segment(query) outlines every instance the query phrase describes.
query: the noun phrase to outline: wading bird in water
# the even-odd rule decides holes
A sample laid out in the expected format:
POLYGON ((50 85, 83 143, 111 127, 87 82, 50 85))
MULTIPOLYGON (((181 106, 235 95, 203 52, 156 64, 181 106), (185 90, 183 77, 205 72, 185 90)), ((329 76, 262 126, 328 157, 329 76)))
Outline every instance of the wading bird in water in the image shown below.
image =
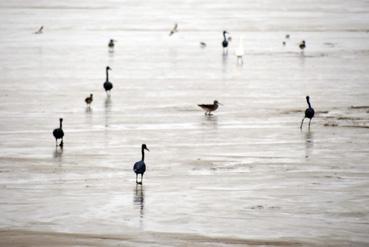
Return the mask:
POLYGON ((169 34, 169 36, 171 36, 175 33, 178 32, 178 25, 176 22, 174 26, 172 29, 169 34))
POLYGON ((109 73, 108 71, 112 69, 108 66, 106 68, 106 80, 103 85, 104 88, 107 94, 109 95, 112 88, 113 88, 113 84, 109 81, 109 73))
POLYGON ((302 129, 303 123, 305 119, 305 118, 309 118, 309 125, 308 125, 310 129, 310 127, 311 121, 314 116, 315 112, 313 108, 311 106, 310 101, 310 97, 308 96, 306 96, 306 100, 308 105, 308 107, 305 111, 305 115, 303 119, 302 120, 300 127, 300 129, 302 129))
POLYGON ((115 47, 115 42, 114 44, 115 40, 114 39, 110 39, 109 44, 108 42, 108 46, 111 50, 112 49, 115 47))
POLYGON ((53 135, 55 138, 56 142, 56 146, 58 146, 58 139, 61 139, 61 141, 59 145, 62 149, 63 147, 63 142, 64 132, 62 128, 63 117, 59 119, 60 124, 59 128, 54 129, 53 131, 53 135))
POLYGON ((92 104, 93 98, 93 94, 90 94, 90 96, 86 98, 85 99, 86 104, 89 106, 90 106, 91 102, 92 104))
POLYGON ((228 34, 228 33, 227 31, 223 31, 223 38, 224 38, 222 43, 223 51, 224 54, 228 53, 228 45, 229 43, 227 39, 226 34, 228 34))
POLYGON ((212 112, 218 109, 219 105, 221 105, 221 103, 220 103, 216 100, 214 100, 213 104, 201 104, 197 105, 200 107, 205 111, 205 115, 211 115, 211 111, 212 112))
POLYGON ((133 167, 133 171, 135 172, 136 176, 136 184, 142 184, 143 180, 143 176, 146 170, 146 166, 144 162, 145 154, 145 150, 149 151, 149 150, 146 145, 147 144, 142 144, 141 148, 142 158, 141 160, 135 163, 133 167), (138 179, 138 175, 140 174, 141 176, 141 180, 139 183, 138 179))

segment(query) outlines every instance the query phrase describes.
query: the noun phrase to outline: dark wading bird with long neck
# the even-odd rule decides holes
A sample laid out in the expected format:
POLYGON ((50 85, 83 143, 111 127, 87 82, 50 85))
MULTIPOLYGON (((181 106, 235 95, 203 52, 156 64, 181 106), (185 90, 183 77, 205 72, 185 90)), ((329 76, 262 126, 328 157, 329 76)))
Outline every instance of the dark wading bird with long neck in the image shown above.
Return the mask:
POLYGON ((311 106, 310 101, 310 97, 308 96, 306 96, 306 100, 308 105, 308 107, 305 111, 305 115, 303 119, 302 120, 300 127, 300 129, 302 129, 303 123, 305 119, 305 118, 309 118, 309 125, 308 125, 310 129, 310 127, 311 121, 314 116, 315 112, 313 108, 311 106))
POLYGON ((228 34, 228 33, 227 31, 223 31, 223 37, 224 39, 222 43, 223 51, 223 53, 227 53, 228 51, 228 45, 229 43, 227 39, 226 34, 228 34))
POLYGON ((149 150, 146 145, 147 144, 142 144, 141 148, 142 158, 142 159, 134 164, 133 169, 133 170, 136 174, 136 184, 142 184, 143 180, 143 176, 146 170, 146 166, 144 162, 145 155, 144 151, 146 150, 149 151, 149 150), (139 183, 138 180, 138 174, 141 174, 141 180, 139 183))
POLYGON ((205 115, 211 115, 211 112, 217 110, 219 106, 219 105, 223 105, 216 100, 214 100, 213 104, 199 104, 198 106, 200 107, 205 111, 205 115))
POLYGON ((104 88, 107 94, 109 94, 112 88, 113 88, 113 84, 109 81, 109 73, 108 71, 112 69, 108 66, 106 68, 106 80, 103 85, 104 88))
POLYGON ((56 146, 58 146, 58 139, 61 139, 61 141, 59 145, 62 149, 63 145, 63 142, 64 132, 62 128, 63 117, 59 119, 60 124, 59 128, 54 129, 53 131, 53 135, 55 138, 56 142, 56 146))

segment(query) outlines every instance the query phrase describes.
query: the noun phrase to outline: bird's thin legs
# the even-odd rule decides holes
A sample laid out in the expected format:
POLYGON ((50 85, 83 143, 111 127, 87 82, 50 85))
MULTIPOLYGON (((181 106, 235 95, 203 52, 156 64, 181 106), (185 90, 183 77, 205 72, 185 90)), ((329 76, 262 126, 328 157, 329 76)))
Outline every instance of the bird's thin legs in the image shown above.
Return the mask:
POLYGON ((56 142, 56 148, 58 145, 57 138, 56 140, 55 138, 56 142))
POLYGON ((138 184, 137 177, 138 179, 138 174, 136 174, 136 184, 138 184))
POLYGON ((141 174, 141 185, 143 182, 143 174, 141 174))
POLYGON ((313 119, 310 119, 309 122, 308 128, 310 129, 311 120, 313 119))
POLYGON ((300 129, 302 129, 303 123, 305 118, 305 116, 302 120, 300 127, 300 129))

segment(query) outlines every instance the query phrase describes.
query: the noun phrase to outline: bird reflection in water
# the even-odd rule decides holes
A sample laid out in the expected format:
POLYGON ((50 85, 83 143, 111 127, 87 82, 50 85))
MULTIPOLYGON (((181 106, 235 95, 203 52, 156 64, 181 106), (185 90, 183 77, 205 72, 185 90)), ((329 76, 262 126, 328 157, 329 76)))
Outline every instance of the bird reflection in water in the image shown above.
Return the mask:
POLYGON ((134 196, 134 201, 133 199, 134 205, 138 207, 140 211, 140 218, 143 218, 144 214, 144 192, 143 185, 139 184, 136 184, 134 196))
POLYGON ((60 162, 62 161, 63 149, 63 147, 58 148, 56 147, 53 153, 53 157, 59 161, 60 162))
POLYGON ((305 133, 305 158, 310 158, 310 156, 311 156, 314 143, 313 142, 313 132, 309 130, 305 133))
POLYGON ((112 104, 111 96, 109 95, 107 95, 107 96, 104 103, 105 109, 105 127, 108 127, 109 125, 111 112, 112 104))
POLYGON ((206 115, 201 119, 203 119, 202 124, 203 125, 210 128, 217 128, 218 122, 218 116, 216 115, 206 115))

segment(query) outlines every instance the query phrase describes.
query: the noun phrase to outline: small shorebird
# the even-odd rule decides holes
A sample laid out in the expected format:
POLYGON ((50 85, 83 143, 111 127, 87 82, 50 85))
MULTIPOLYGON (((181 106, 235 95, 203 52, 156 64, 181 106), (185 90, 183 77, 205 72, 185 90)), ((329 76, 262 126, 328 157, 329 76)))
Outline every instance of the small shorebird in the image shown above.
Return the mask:
POLYGON ((107 94, 109 94, 112 88, 113 88, 113 84, 109 81, 109 73, 108 71, 112 69, 108 66, 106 68, 106 80, 103 85, 104 88, 107 94))
POLYGON ((34 34, 42 34, 43 32, 43 26, 41 26, 38 31, 34 32, 34 34))
POLYGON ((169 36, 171 36, 175 33, 178 32, 178 25, 176 22, 174 26, 172 29, 169 34, 169 36))
POLYGON ((205 115, 211 115, 211 111, 212 112, 218 109, 218 106, 222 104, 220 103, 216 100, 214 100, 213 104, 198 104, 199 108, 200 107, 205 111, 205 115))
POLYGON ((310 129, 310 124, 313 117, 314 117, 315 113, 314 109, 311 106, 310 101, 310 97, 308 96, 306 96, 306 100, 308 105, 308 107, 305 111, 305 115, 303 119, 302 120, 300 127, 300 129, 302 129, 303 123, 305 119, 305 118, 309 118, 309 125, 308 125, 310 129))
POLYGON ((61 141, 59 145, 62 149, 63 147, 63 142, 64 132, 62 128, 63 117, 59 119, 60 124, 59 128, 54 129, 53 131, 53 135, 55 138, 56 142, 56 146, 58 146, 57 140, 60 139, 61 139, 61 141))
POLYGON ((90 94, 90 96, 86 98, 85 99, 86 104, 89 106, 90 106, 91 102, 92 104, 93 98, 93 94, 90 94))
POLYGON ((228 52, 228 45, 229 43, 227 39, 226 34, 228 34, 228 33, 227 31, 223 31, 223 37, 224 39, 222 43, 223 51, 224 54, 227 54, 228 52))
POLYGON ((142 144, 141 148, 142 158, 141 160, 135 163, 133 167, 133 171, 135 172, 136 176, 136 184, 142 184, 143 178, 143 176, 146 170, 146 166, 144 162, 145 155, 144 151, 146 150, 149 151, 149 150, 146 145, 147 144, 142 144), (142 181, 138 182, 137 177, 138 179, 138 174, 141 174, 141 180, 142 181))
POLYGON ((284 42, 283 40, 282 45, 285 46, 286 44, 285 40, 284 42))
POLYGON ((208 45, 204 42, 200 42, 200 47, 202 48, 206 48, 207 46, 208 45))
POLYGON ((289 33, 288 35, 287 33, 285 36, 286 39, 289 39, 290 37, 289 33))
POLYGON ((303 41, 299 44, 299 48, 302 50, 300 51, 304 51, 304 50, 306 46, 305 40, 301 40, 303 41))
POLYGON ((108 46, 111 50, 112 49, 115 47, 115 43, 113 43, 117 40, 111 39, 110 40, 108 44, 108 46))

